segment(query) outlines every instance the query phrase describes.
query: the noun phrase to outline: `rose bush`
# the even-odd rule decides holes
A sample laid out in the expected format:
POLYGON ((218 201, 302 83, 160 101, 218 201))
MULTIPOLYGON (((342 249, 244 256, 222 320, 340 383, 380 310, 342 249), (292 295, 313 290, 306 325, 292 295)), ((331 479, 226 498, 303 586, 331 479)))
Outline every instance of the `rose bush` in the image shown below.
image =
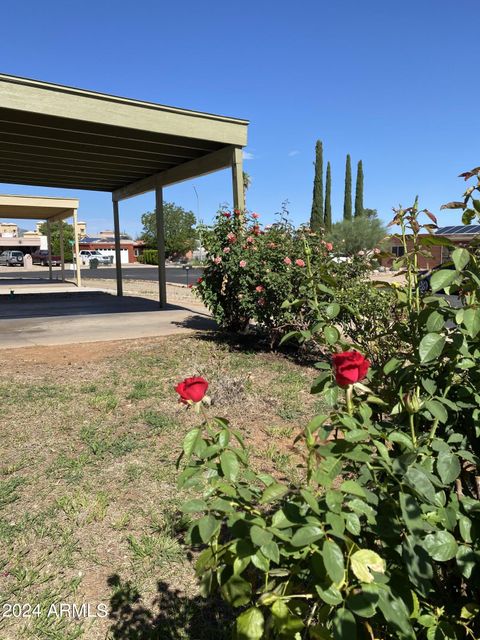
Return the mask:
MULTIPOLYGON (((395 210, 395 218, 405 250, 406 285, 392 288, 402 318, 391 327, 399 349, 380 367, 370 367, 359 346, 349 343, 328 318, 327 307, 338 303, 320 298, 324 285, 312 280, 308 300, 318 326, 305 339, 316 339, 332 352, 330 359, 318 362, 319 375, 311 391, 322 395, 330 410, 312 417, 298 443, 304 450, 304 477, 300 483, 275 475, 253 473, 241 435, 224 418, 213 418, 188 433, 182 449, 187 461, 178 481, 181 487, 203 493, 184 504, 184 511, 196 515, 189 530, 190 543, 201 550, 196 566, 203 593, 217 592, 238 611, 233 636, 238 639, 285 638, 331 640, 407 640, 472 639, 480 637, 480 393, 480 307, 478 299, 480 265, 475 255, 464 248, 452 248, 452 269, 440 269, 431 277, 432 295, 421 296, 418 287, 418 256, 444 239, 419 235, 420 229, 432 230, 437 221, 427 210, 430 221, 421 225, 417 203, 412 208, 395 210), (452 306, 450 296, 461 296, 463 306, 452 306)), ((335 308, 329 315, 336 319, 340 311, 335 308)))
POLYGON ((202 280, 195 288, 204 303, 211 311, 221 326, 234 331, 243 331, 252 320, 268 334, 271 344, 275 344, 281 336, 296 326, 303 328, 309 326, 311 313, 308 305, 284 306, 285 299, 299 300, 305 296, 313 272, 319 277, 329 279, 328 273, 332 255, 322 238, 305 230, 296 230, 284 219, 263 229, 259 221, 259 214, 253 214, 220 210, 212 228, 202 230, 202 241, 207 251, 207 262, 202 280))

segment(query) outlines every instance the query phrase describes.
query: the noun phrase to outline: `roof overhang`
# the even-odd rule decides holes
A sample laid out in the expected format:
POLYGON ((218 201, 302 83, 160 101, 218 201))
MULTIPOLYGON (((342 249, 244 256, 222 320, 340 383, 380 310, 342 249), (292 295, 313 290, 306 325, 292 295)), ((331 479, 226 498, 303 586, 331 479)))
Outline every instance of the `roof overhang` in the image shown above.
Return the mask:
POLYGON ((0 74, 0 182, 52 187, 113 192, 115 200, 147 191, 158 185, 165 186, 232 165, 232 151, 247 145, 248 121, 240 119, 182 109, 22 78, 0 74))
POLYGON ((72 198, 61 198, 11 195, 0 195, 0 217, 4 218, 46 220, 52 222, 62 220, 71 217, 78 208, 80 200, 72 198))

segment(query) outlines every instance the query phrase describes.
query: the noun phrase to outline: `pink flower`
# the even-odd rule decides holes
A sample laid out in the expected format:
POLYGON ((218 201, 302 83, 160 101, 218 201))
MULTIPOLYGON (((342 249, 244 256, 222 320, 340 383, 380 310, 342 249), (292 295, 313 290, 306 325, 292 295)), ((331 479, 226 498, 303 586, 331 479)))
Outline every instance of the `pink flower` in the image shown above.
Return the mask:
POLYGON ((218 256, 213 259, 213 262, 218 265, 219 264, 222 262, 222 258, 218 256))
POLYGON ((305 262, 301 259, 296 259, 295 262, 296 265, 300 267, 305 267, 305 262))
POLYGON ((257 219, 261 216, 257 213, 252 213, 252 218, 257 219))
POLYGON ((326 250, 328 251, 332 251, 333 249, 333 244, 329 242, 326 242, 325 245, 326 250))
POLYGON ((291 259, 289 257, 285 257, 283 261, 285 263, 283 264, 290 265, 291 263, 291 259))
POLYGON ((238 216, 239 215, 241 215, 241 211, 238 209, 236 208, 232 211, 234 211, 234 214, 238 216))
POLYGON ((232 243, 236 241, 236 237, 234 233, 233 232, 229 232, 226 237, 229 242, 232 243))
POLYGON ((247 263, 245 260, 242 260, 239 262, 239 266, 242 268, 246 267, 247 263))
POLYGON ((276 244, 273 242, 269 242, 267 245, 268 248, 272 249, 276 248, 276 244))
POLYGON ((263 286, 262 285, 258 285, 257 287, 256 285, 255 291, 259 293, 263 292, 265 290, 263 286))
POLYGON ((231 250, 230 247, 224 247, 223 250, 224 253, 226 254, 230 253, 231 250))
POLYGON ((362 250, 358 251, 357 255, 360 256, 364 256, 365 254, 366 253, 362 250))
POLYGON ((264 297, 262 297, 258 299, 258 305, 263 306, 265 305, 265 301, 266 302, 264 297))
POLYGON ((379 248, 375 248, 374 250, 374 254, 377 255, 378 255, 382 252, 381 251, 379 248))
POLYGON ((226 219, 227 217, 227 219, 231 217, 231 214, 228 212, 223 212, 222 214, 226 219))
POLYGON ((246 240, 246 242, 252 244, 250 243, 254 243, 255 239, 254 240, 253 236, 248 236, 246 240))

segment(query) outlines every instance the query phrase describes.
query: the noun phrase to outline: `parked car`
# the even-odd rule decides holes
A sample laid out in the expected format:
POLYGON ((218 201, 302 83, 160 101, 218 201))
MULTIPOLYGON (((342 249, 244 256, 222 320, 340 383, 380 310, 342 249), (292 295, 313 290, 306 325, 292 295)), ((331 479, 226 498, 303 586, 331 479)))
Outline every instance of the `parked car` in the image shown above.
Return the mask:
MULTIPOLYGON (((40 249, 32 253, 32 264, 38 264, 42 266, 49 266, 49 257, 48 250, 42 250, 40 249)), ((51 266, 61 266, 61 257, 57 255, 52 254, 50 262, 51 266)))
MULTIPOLYGON (((431 292, 431 278, 434 273, 439 270, 454 270, 455 268, 454 264, 450 261, 436 266, 430 270, 424 270, 419 273, 418 288, 421 294, 425 295, 431 292)), ((438 294, 445 294, 444 289, 437 291, 438 294)))
POLYGON ((112 264, 112 261, 109 256, 103 254, 96 250, 82 250, 79 252, 79 256, 82 263, 85 264, 89 263, 91 260, 96 259, 99 264, 112 264))
POLYGON ((23 266, 24 260, 24 256, 22 252, 17 250, 5 250, 0 255, 0 265, 11 266, 23 266))

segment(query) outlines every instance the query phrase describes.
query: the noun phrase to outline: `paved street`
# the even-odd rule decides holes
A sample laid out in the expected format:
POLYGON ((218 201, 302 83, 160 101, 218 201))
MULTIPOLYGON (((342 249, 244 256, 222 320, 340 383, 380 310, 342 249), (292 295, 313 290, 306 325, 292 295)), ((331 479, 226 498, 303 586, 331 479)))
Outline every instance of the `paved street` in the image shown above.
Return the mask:
MULTIPOLYGON (((158 272, 157 267, 141 266, 130 267, 126 266, 122 270, 124 280, 139 280, 156 281, 158 278, 158 272)), ((22 268, 2 268, 0 274, 0 278, 4 277, 39 278, 48 278, 48 268, 42 268, 38 267, 28 271, 22 268)), ((82 278, 102 278, 115 280, 116 276, 116 272, 114 267, 100 267, 97 269, 82 268, 82 278)), ((166 267, 166 279, 168 283, 183 284, 187 284, 187 271, 182 268, 170 267, 166 267)), ((188 271, 188 283, 195 283, 198 278, 202 275, 203 270, 200 268, 193 268, 188 271)), ((66 278, 73 279, 75 275, 73 271, 65 270, 66 278)), ((60 269, 56 267, 52 269, 54 278, 59 277, 60 269)))

